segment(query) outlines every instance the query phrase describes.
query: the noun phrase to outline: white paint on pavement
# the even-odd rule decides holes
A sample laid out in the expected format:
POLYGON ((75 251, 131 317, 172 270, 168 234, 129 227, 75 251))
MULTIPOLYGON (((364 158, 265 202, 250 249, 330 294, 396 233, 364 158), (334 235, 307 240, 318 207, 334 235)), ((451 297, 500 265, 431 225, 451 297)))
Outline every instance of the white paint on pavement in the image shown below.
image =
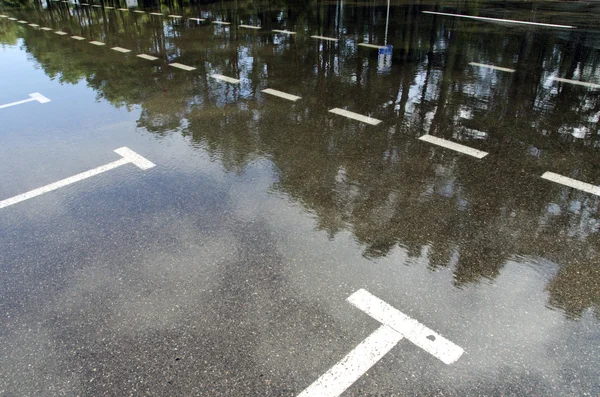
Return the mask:
POLYGON ((337 42, 339 40, 336 38, 328 37, 324 36, 314 35, 310 37, 312 38, 324 40, 337 42))
POLYGON ((39 25, 37 24, 32 23, 30 24, 29 25, 29 26, 34 27, 39 27, 39 25))
POLYGON ((99 174, 126 164, 131 163, 144 170, 154 167, 153 163, 136 153, 125 147, 114 150, 116 153, 122 156, 122 159, 110 163, 93 169, 42 187, 8 199, 0 201, 0 209, 7 207, 58 189, 99 174))
POLYGON ((471 19, 481 20, 495 22, 499 22, 519 24, 549 27, 551 27, 572 29, 576 28, 574 26, 543 23, 503 19, 484 17, 480 17, 460 14, 456 14, 439 12, 426 11, 422 11, 423 13, 447 16, 457 17, 471 19))
POLYGON ((600 196, 600 186, 598 186, 587 183, 558 174, 551 172, 545 172, 542 176, 542 178, 556 183, 576 189, 599 196, 600 196))
POLYGON ((139 54, 136 56, 147 60, 153 61, 158 59, 158 57, 150 56, 152 55, 143 54, 139 54))
POLYGON ((596 88, 596 89, 600 88, 600 84, 585 82, 574 80, 566 79, 552 76, 551 78, 550 76, 550 80, 566 83, 583 86, 591 88, 596 88))
POLYGON ((450 141, 435 137, 431 135, 423 135, 419 139, 430 143, 436 145, 459 152, 465 154, 475 157, 480 159, 484 157, 489 153, 482 151, 460 144, 450 141))
POLYGON ((105 6, 105 9, 108 9, 113 10, 115 8, 111 6, 105 6))
POLYGON ((150 15, 163 16, 165 16, 161 13, 157 12, 151 12, 150 15))
POLYGON ((238 26, 241 28, 252 29, 258 30, 262 28, 259 26, 257 26, 251 25, 242 24, 238 26))
POLYGON ((377 49, 381 49, 386 48, 385 46, 381 46, 373 44, 365 43, 360 43, 357 45, 364 47, 377 49))
POLYGON ((17 18, 9 17, 8 19, 12 21, 17 21, 17 18))
POLYGON ((212 24, 226 25, 230 25, 230 22, 218 21, 212 21, 212 24))
POLYGON ((29 22, 24 20, 20 20, 16 22, 23 24, 27 24, 29 22))
POLYGON ((105 43, 97 41, 91 41, 88 43, 98 46, 104 46, 105 44, 105 43))
POLYGON ((139 14, 144 13, 145 15, 145 11, 139 10, 134 10, 134 13, 141 13, 139 14))
POLYGON ((469 65, 478 67, 507 72, 512 73, 516 72, 515 71, 514 69, 507 68, 495 66, 493 65, 483 64, 474 62, 470 62, 469 65))
POLYGON ((189 18, 189 20, 192 20, 198 22, 202 22, 206 20, 202 18, 189 18))
POLYGON ((170 66, 184 70, 189 71, 195 70, 197 68, 193 67, 178 63, 172 63, 168 65, 170 66))
POLYGON ((349 302, 376 320, 396 331, 416 345, 434 356, 446 364, 451 364, 458 360, 464 352, 462 348, 410 317, 363 289, 357 291, 348 298, 349 302))
POLYGON ((51 31, 52 29, 48 27, 42 27, 39 29, 46 31, 51 31))
POLYGON ((292 101, 296 101, 300 99, 301 99, 301 97, 290 94, 280 91, 268 88, 261 91, 265 93, 279 97, 285 99, 292 101))
POLYGON ((62 35, 67 35, 67 33, 62 31, 55 31, 55 34, 62 35))
POLYGON ((169 18, 179 19, 183 17, 179 15, 168 15, 169 18))
POLYGON ((30 98, 23 100, 3 105, 0 105, 0 109, 1 109, 21 104, 33 101, 37 101, 42 104, 45 103, 52 101, 38 92, 29 94, 30 98))
POLYGON ((117 9, 120 11, 127 12, 129 11, 129 9, 123 8, 121 8, 117 9))
POLYGON ((85 38, 80 36, 71 36, 71 38, 79 41, 84 40, 85 40, 85 38))
POLYGON ((120 47, 112 47, 111 50, 112 50, 123 53, 127 53, 131 52, 131 50, 120 47))
POLYGON ((273 29, 272 32, 285 34, 292 35, 297 33, 293 31, 283 30, 273 29))
POLYGON ((209 77, 211 77, 218 80, 224 81, 229 83, 236 84, 240 82, 240 80, 238 79, 233 78, 218 74, 213 74, 209 77))
POLYGON ((382 121, 377 119, 366 116, 353 112, 338 108, 334 108, 329 110, 329 112, 366 123, 372 125, 378 125, 382 121))
POLYGON ((357 346, 353 350, 306 389, 297 397, 336 397, 340 395, 363 375, 397 344, 404 337, 399 333, 386 325, 382 325, 357 346))

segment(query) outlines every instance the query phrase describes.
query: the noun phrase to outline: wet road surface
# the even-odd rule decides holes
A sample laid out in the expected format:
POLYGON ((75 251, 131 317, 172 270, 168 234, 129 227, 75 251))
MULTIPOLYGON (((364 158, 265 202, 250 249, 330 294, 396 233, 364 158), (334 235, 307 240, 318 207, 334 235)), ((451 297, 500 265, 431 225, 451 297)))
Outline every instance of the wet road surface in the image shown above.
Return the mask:
POLYGON ((116 3, 80 5, 52 2, 34 9, 0 7, 0 396, 63 396, 138 395, 272 396, 541 395, 600 395, 600 214, 600 85, 600 18, 597 6, 580 3, 487 3, 471 7, 436 3, 392 4, 386 25, 386 5, 330 3, 170 5, 130 7, 116 3), (561 27, 510 23, 497 19, 541 23, 561 27), (461 18, 449 13, 494 19, 461 18))

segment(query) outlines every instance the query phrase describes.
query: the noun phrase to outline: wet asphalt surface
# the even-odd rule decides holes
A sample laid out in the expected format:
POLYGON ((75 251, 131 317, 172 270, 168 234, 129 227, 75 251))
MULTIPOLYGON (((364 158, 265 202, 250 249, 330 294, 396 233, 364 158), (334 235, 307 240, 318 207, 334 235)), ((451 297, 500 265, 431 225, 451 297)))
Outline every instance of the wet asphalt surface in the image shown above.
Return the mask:
POLYGON ((0 8, 1 14, 69 33, 63 36, 0 18, 0 105, 22 100, 35 91, 50 99, 0 109, 0 201, 119 159, 114 150, 124 145, 157 165, 147 171, 129 164, 0 210, 0 396, 297 396, 381 325, 345 300, 361 287, 465 349, 465 353, 450 366, 404 339, 352 385, 343 396, 576 396, 600 394, 600 234, 599 197, 539 178, 546 170, 600 185, 600 90, 548 81, 551 75, 600 84, 599 11, 588 5, 488 3, 475 10, 430 4, 391 6, 387 41, 394 46, 391 65, 379 62, 376 49, 358 47, 357 42, 384 43, 386 6, 331 3, 272 5, 207 4, 182 7, 146 6, 143 11, 183 15, 182 20, 54 2, 35 10, 0 8), (516 26, 420 14, 433 9, 494 17, 576 25, 574 30, 516 26), (490 153, 480 160, 417 140, 426 133, 490 153), (382 120, 376 127, 327 112, 336 106, 382 120), (303 97, 295 103, 260 92, 267 87, 303 97), (471 61, 516 69, 509 73, 473 67, 471 61), (209 78, 214 72, 242 80, 237 86, 209 78), (174 61, 197 68, 187 72, 167 65, 174 61), (313 34, 341 38, 337 43, 312 39, 313 34), (298 35, 272 34, 271 29, 293 29, 298 35), (262 26, 259 32, 236 27, 242 23, 262 26), (114 45, 133 50, 129 55, 109 50, 114 45), (156 62, 135 57, 141 53, 157 56, 156 62), (228 28, 210 23, 215 20, 232 21, 228 28), (103 48, 90 45, 88 40, 107 42, 103 48))

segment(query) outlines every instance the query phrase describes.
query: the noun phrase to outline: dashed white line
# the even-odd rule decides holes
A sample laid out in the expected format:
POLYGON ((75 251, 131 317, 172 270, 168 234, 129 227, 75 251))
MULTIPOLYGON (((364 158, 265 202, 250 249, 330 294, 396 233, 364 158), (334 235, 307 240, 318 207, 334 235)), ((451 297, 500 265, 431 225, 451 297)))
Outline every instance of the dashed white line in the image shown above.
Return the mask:
POLYGON ((504 19, 484 17, 480 17, 460 14, 445 13, 439 12, 426 11, 422 11, 423 13, 447 16, 458 17, 463 18, 480 20, 496 22, 500 22, 520 24, 540 26, 561 28, 574 29, 574 26, 566 25, 553 24, 532 22, 515 20, 504 19))
POLYGON ((168 15, 169 18, 178 19, 182 18, 182 16, 178 15, 168 15))
POLYGON ((20 20, 16 22, 23 24, 27 24, 29 22, 24 20, 20 20))
POLYGON ((147 12, 140 10, 134 10, 134 13, 140 13, 140 14, 144 13, 144 14, 147 12))
POLYGON ((112 47, 111 50, 112 50, 123 53, 127 53, 131 52, 131 50, 120 47, 112 47))
POLYGON ((292 101, 296 101, 300 99, 301 99, 301 97, 290 94, 280 91, 268 88, 261 91, 265 93, 279 97, 285 99, 292 101))
POLYGON ((79 41, 84 40, 85 40, 85 38, 80 36, 71 36, 71 38, 79 41))
POLYGON ((91 41, 88 43, 98 46, 104 46, 105 44, 105 43, 97 41, 91 41))
POLYGON ((58 35, 67 35, 67 33, 62 31, 55 31, 54 33, 58 35))
POLYGON ((332 113, 349 118, 366 123, 372 125, 378 125, 382 121, 377 119, 362 115, 357 113, 342 109, 338 108, 334 108, 329 110, 330 113, 332 113))
POLYGON ((283 30, 273 29, 272 32, 285 34, 292 35, 297 33, 293 31, 283 30))
POLYGON ((114 8, 115 7, 109 6, 105 6, 105 9, 113 10, 114 8))
POLYGON ((163 16, 165 16, 161 13, 157 12, 151 12, 150 15, 163 16))
POLYGON ((583 86, 590 88, 596 88, 596 89, 600 88, 600 84, 591 83, 587 82, 580 81, 561 78, 552 76, 551 78, 550 76, 550 80, 566 83, 583 86))
POLYGON ((357 45, 364 47, 377 49, 381 49, 386 48, 385 46, 381 46, 373 44, 367 43, 360 43, 357 45))
POLYGON ((224 25, 228 25, 232 24, 230 22, 218 21, 213 21, 210 23, 215 24, 224 25))
POLYGON ((101 8, 101 6, 99 5, 92 5, 92 7, 97 8, 101 8))
POLYGON ((29 25, 29 26, 34 27, 39 27, 39 25, 37 24, 32 23, 30 24, 29 25))
POLYGON ((152 55, 143 54, 139 54, 136 56, 144 59, 153 61, 159 59, 158 57, 150 56, 152 55))
POLYGON ((127 12, 129 11, 129 9, 123 8, 121 8, 117 9, 120 11, 127 12))
POLYGON ((482 151, 478 150, 467 146, 450 141, 439 138, 429 135, 423 135, 419 139, 430 143, 436 145, 452 150, 475 157, 479 159, 484 157, 489 153, 482 151))
POLYGON ((206 20, 202 18, 189 18, 189 20, 197 21, 198 22, 202 22, 206 20))
POLYGON ((600 196, 600 186, 598 186, 587 183, 558 174, 551 172, 545 172, 542 176, 542 178, 569 187, 576 189, 599 196, 600 196))
POLYGON ((219 80, 224 81, 229 83, 236 84, 240 82, 240 80, 226 76, 218 74, 213 74, 209 77, 219 80))
POLYGON ((505 72, 514 73, 515 69, 508 68, 495 66, 493 65, 483 64, 474 62, 470 62, 469 65, 478 67, 501 71, 505 72))
POLYGON ((40 103, 46 103, 52 101, 38 92, 29 94, 29 98, 24 100, 18 101, 3 105, 0 105, 0 109, 1 109, 21 104, 33 101, 37 101, 40 103))
POLYGON ((252 29, 258 30, 262 28, 259 26, 257 26, 251 25, 242 24, 238 26, 241 28, 252 29))
POLYGON ((51 31, 52 29, 48 27, 42 27, 39 29, 46 31, 51 31))
POLYGON ((323 40, 332 41, 336 42, 340 39, 329 37, 316 35, 312 35, 311 38, 323 40))
POLYGON ((0 202, 0 209, 38 196, 58 189, 88 178, 129 163, 132 163, 144 171, 155 166, 153 163, 136 153, 125 147, 114 150, 115 152, 123 157, 123 158, 102 166, 93 169, 56 182, 7 199, 0 202))
POLYGON ((17 21, 17 18, 9 17, 8 19, 12 21, 17 21))
POLYGON ((193 67, 178 63, 170 63, 169 66, 170 66, 184 70, 189 71, 195 70, 197 68, 193 67))

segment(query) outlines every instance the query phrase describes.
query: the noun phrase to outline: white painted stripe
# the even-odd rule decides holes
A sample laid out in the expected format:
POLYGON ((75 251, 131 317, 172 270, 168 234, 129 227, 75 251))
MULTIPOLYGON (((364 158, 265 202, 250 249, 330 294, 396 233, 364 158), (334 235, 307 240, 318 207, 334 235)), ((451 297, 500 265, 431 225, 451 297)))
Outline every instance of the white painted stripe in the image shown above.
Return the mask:
POLYGON ((178 63, 172 63, 168 65, 171 66, 188 71, 191 71, 196 69, 197 68, 193 67, 178 63))
POLYGON ((338 40, 339 39, 330 37, 314 35, 310 37, 312 38, 331 41, 337 42, 338 40))
POLYGON ((0 109, 18 105, 29 102, 33 101, 37 101, 40 103, 46 103, 51 101, 51 100, 41 94, 36 92, 36 93, 29 94, 30 98, 24 100, 18 101, 3 105, 0 105, 0 109))
POLYGON ((168 15, 168 17, 178 19, 183 17, 179 15, 168 15))
POLYGON ((34 27, 40 27, 38 26, 40 25, 36 24, 31 23, 30 25, 29 23, 29 26, 34 27))
POLYGON ((504 19, 493 18, 472 16, 460 14, 445 13, 439 12, 426 11, 422 11, 423 13, 457 17, 495 22, 500 22, 520 24, 540 26, 572 29, 576 28, 574 26, 542 23, 523 21, 504 19))
POLYGON ((230 25, 230 22, 218 21, 212 21, 213 24, 226 25, 230 25))
POLYGON ((549 78, 551 80, 566 83, 583 86, 591 88, 600 88, 600 84, 585 82, 575 80, 571 80, 553 76, 549 78))
POLYGON ((542 175, 542 178, 560 184, 589 193, 600 196, 600 186, 598 186, 587 183, 551 172, 547 172, 542 175))
POLYGON ((71 38, 77 40, 82 41, 80 40, 85 40, 85 38, 80 36, 71 36, 71 38))
POLYGON ((301 97, 290 94, 280 91, 268 88, 269 89, 266 89, 262 90, 262 92, 282 98, 293 101, 297 101, 297 100, 301 99, 301 97))
POLYGON ((229 83, 236 84, 240 82, 240 80, 222 75, 218 74, 213 74, 209 77, 211 77, 215 79, 224 81, 229 83))
POLYGON ((157 12, 151 12, 150 15, 163 16, 165 16, 161 13, 157 12))
POLYGON ((126 164, 132 163, 144 170, 154 167, 154 164, 136 153, 125 147, 116 149, 115 152, 123 157, 123 158, 107 164, 62 180, 30 191, 20 195, 1 201, 0 202, 0 209, 7 207, 32 198, 58 189, 74 183, 91 177, 126 164))
POLYGON ((478 67, 491 69, 494 70, 502 71, 512 73, 516 71, 513 69, 495 66, 493 65, 483 64, 474 62, 470 62, 469 65, 478 67))
POLYGON ((418 138, 421 140, 449 149, 469 155, 480 159, 484 157, 489 153, 482 151, 460 144, 450 141, 439 138, 429 135, 425 135, 418 138))
POLYGON ((50 31, 53 29, 46 27, 42 27, 39 29, 46 31, 50 31))
POLYGON ((154 61, 152 60, 156 60, 159 58, 150 55, 144 54, 139 54, 136 56, 144 59, 154 61))
POLYGON ((12 21, 17 21, 17 18, 9 17, 8 19, 12 21))
POLYGON ((347 355, 301 393, 297 397, 336 397, 340 395, 362 376, 398 343, 404 337, 399 333, 386 325, 382 325, 357 346, 347 355))
POLYGON ((62 35, 67 35, 67 33, 62 31, 55 31, 55 34, 62 35))
POLYGON ((134 10, 134 13, 145 13, 145 11, 139 10, 134 10))
POLYGON ((0 18, 8 18, 8 16, 6 15, 2 15, 4 14, 0 15, 0 18))
POLYGON ((110 49, 112 50, 123 53, 127 53, 131 52, 131 50, 120 47, 114 47, 110 49))
POLYGON ((202 18, 189 18, 189 20, 193 20, 198 22, 202 22, 206 20, 202 18))
POLYGON ((129 10, 130 9, 122 8, 117 9, 120 11, 128 12, 129 10))
POLYGON ((366 116, 353 112, 338 108, 334 108, 329 110, 329 112, 366 123, 372 125, 378 125, 382 121, 377 119, 366 116))
POLYGON ((293 31, 283 30, 273 29, 272 32, 280 33, 285 34, 292 35, 297 33, 293 31))
POLYGON ((357 45, 369 48, 380 49, 386 48, 385 46, 381 46, 373 44, 365 43, 360 43, 357 45))
POLYGON ((92 7, 98 8, 102 8, 101 7, 100 5, 92 5, 92 7))
POLYGON ((451 364, 460 358, 464 351, 462 348, 430 329, 421 324, 416 320, 411 318, 365 290, 363 289, 357 291, 348 298, 349 302, 378 321, 398 332, 403 336, 416 345, 434 356, 446 364, 451 364))
POLYGON ((104 46, 105 44, 105 43, 97 41, 91 41, 88 43, 98 46, 104 46))
POLYGON ((115 8, 111 6, 105 6, 105 9, 108 9, 113 10, 115 8))
POLYGON ((262 28, 259 26, 257 26, 249 25, 242 24, 238 26, 241 28, 252 29, 258 30, 262 28))
POLYGON ((24 20, 20 20, 16 22, 23 24, 27 24, 29 22, 24 20))

